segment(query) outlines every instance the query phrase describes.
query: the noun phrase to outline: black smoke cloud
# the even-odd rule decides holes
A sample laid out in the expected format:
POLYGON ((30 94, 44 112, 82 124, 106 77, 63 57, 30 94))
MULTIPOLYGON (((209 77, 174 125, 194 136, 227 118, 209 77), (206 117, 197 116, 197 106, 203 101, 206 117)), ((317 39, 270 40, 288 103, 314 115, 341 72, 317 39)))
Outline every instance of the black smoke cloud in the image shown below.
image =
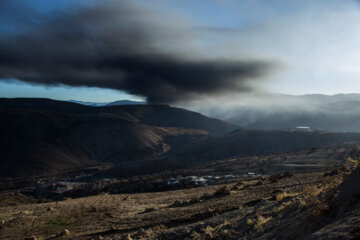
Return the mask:
POLYGON ((272 68, 273 64, 265 61, 250 61, 212 60, 189 53, 191 49, 189 41, 190 32, 183 26, 170 17, 159 14, 129 1, 101 1, 102 5, 75 6, 65 11, 60 11, 44 14, 16 1, 16 7, 6 0, 0 2, 0 12, 7 13, 5 24, 6 28, 0 32, 0 79, 9 79, 14 78, 28 83, 52 86, 62 84, 72 86, 82 86, 106 88, 126 91, 128 93, 144 97, 151 103, 172 103, 196 98, 205 95, 214 95, 234 91, 247 91, 251 90, 249 82, 262 77, 272 68), (26 9, 26 14, 23 14, 22 8, 26 9))

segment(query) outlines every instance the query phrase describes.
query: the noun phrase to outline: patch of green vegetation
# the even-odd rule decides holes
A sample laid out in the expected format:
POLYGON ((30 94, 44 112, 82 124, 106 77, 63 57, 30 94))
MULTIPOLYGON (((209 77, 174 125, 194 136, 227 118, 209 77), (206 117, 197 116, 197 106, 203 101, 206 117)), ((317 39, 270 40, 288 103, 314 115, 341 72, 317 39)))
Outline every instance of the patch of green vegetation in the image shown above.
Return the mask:
POLYGON ((67 227, 73 225, 73 222, 66 218, 62 217, 54 217, 48 221, 45 225, 47 226, 56 227, 67 227))

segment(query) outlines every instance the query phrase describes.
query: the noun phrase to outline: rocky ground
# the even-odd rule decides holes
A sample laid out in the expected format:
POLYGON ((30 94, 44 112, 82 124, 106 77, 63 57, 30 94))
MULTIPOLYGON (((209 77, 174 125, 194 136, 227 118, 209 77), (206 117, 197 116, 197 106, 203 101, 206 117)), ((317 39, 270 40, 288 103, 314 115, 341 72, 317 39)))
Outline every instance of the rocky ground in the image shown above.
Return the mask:
POLYGON ((302 151, 268 155, 256 157, 233 158, 202 163, 192 168, 169 171, 120 179, 110 178, 95 179, 93 174, 86 173, 81 176, 50 177, 39 179, 32 179, 26 187, 4 190, 0 194, 0 239, 233 239, 360 239, 360 186, 360 171, 356 159, 360 159, 359 147, 355 144, 343 144, 336 146, 310 149, 302 151))
POLYGON ((360 208, 358 199, 360 191, 357 185, 360 179, 359 169, 352 172, 348 169, 341 169, 328 172, 286 174, 278 174, 251 180, 239 180, 235 183, 163 192, 128 194, 107 194, 47 203, 36 203, 14 206, 1 207, 0 216, 1 222, 0 233, 1 239, 160 239, 358 239, 360 235, 360 208))

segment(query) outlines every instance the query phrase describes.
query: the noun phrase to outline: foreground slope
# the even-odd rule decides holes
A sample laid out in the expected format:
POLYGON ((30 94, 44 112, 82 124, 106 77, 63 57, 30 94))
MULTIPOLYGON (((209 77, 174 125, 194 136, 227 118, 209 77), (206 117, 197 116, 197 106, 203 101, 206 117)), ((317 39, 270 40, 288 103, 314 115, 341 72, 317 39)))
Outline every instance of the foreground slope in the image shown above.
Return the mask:
POLYGON ((324 173, 288 174, 277 175, 250 180, 246 179, 233 183, 221 185, 165 192, 130 194, 103 194, 86 198, 70 199, 59 202, 2 207, 0 213, 1 222, 0 235, 5 239, 21 239, 32 236, 42 239, 175 239, 310 239, 359 239, 360 235, 359 226, 360 222, 359 189, 356 184, 359 180, 359 170, 351 172, 347 169, 324 173), (62 235, 64 229, 68 230, 69 236, 62 235))

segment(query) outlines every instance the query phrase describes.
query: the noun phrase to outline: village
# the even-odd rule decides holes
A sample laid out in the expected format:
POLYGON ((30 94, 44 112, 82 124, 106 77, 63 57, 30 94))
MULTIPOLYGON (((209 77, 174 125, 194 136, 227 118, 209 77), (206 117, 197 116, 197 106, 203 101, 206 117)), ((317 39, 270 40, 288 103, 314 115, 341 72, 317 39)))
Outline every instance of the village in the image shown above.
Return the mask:
POLYGON ((238 179, 250 179, 260 177, 261 175, 254 172, 249 172, 246 174, 239 175, 231 174, 221 175, 191 176, 187 176, 164 178, 163 179, 153 176, 139 180, 137 177, 127 178, 108 178, 96 179, 94 174, 85 174, 71 177, 69 176, 57 178, 44 178, 36 180, 36 185, 26 186, 22 188, 14 190, 8 190, 8 192, 20 193, 27 196, 31 196, 37 199, 46 199, 50 201, 57 201, 65 199, 96 195, 103 193, 117 194, 122 193, 153 192, 157 192, 207 186, 234 182, 238 179))

